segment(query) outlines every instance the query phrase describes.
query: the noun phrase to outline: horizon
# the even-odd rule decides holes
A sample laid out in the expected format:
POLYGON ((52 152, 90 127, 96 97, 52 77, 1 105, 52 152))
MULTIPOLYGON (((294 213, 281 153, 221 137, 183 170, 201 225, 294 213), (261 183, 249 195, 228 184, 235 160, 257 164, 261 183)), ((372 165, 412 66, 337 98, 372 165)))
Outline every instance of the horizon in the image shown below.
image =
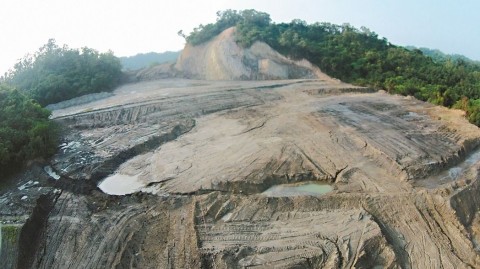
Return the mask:
POLYGON ((51 38, 55 39, 59 45, 65 44, 72 48, 90 47, 101 52, 112 50, 117 57, 128 57, 141 53, 175 51, 182 50, 185 42, 177 33, 180 29, 189 34, 196 26, 215 22, 216 12, 231 9, 237 10, 252 9, 268 13, 274 23, 289 22, 297 18, 308 23, 323 22, 338 24, 348 23, 357 28, 364 26, 397 46, 413 46, 419 48, 437 49, 446 54, 454 54, 463 55, 473 60, 480 61, 480 51, 476 48, 480 41, 476 27, 480 22, 475 13, 480 9, 480 3, 470 0, 454 3, 446 1, 424 1, 420 3, 412 0, 397 2, 390 0, 380 2, 373 0, 368 0, 361 3, 344 0, 334 2, 306 0, 293 1, 264 1, 259 3, 251 0, 236 0, 225 3, 219 0, 208 0, 193 2, 179 0, 168 4, 170 8, 166 11, 162 9, 164 3, 148 0, 141 3, 109 0, 99 1, 88 0, 78 3, 72 1, 48 0, 40 2, 29 0, 7 0, 0 4, 0 33, 3 39, 0 57, 0 74, 7 72, 20 59, 30 53, 34 53, 51 38))

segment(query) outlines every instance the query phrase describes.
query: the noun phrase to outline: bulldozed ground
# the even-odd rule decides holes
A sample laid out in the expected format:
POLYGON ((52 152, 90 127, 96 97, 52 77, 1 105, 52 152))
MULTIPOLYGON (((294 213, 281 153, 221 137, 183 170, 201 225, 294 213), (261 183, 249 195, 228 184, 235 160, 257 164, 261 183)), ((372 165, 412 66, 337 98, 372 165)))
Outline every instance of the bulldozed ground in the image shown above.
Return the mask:
POLYGON ((389 268, 475 268, 480 266, 477 243, 480 235, 480 187, 478 182, 480 130, 465 120, 459 111, 439 107, 408 97, 395 96, 325 78, 269 81, 214 81, 171 79, 127 84, 99 100, 55 110, 52 117, 64 128, 63 145, 46 166, 35 164, 26 172, 18 176, 20 183, 0 195, 1 244, 0 253, 6 267, 33 268, 389 268), (303 182, 327 184, 332 187, 324 193, 263 193, 273 186, 303 182))

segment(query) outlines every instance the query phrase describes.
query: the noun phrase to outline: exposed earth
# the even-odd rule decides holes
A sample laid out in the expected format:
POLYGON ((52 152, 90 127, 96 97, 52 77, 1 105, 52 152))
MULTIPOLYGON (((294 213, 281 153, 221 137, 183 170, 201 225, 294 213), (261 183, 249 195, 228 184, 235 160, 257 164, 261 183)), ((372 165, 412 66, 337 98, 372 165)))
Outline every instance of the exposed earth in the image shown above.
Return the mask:
POLYGON ((167 79, 126 84, 110 94, 54 110, 53 117, 64 129, 63 140, 58 152, 48 163, 34 161, 26 171, 15 178, 19 182, 4 190, 0 197, 1 238, 0 259, 4 268, 332 268, 479 268, 480 264, 477 242, 480 238, 479 129, 466 121, 460 111, 439 107, 408 97, 395 96, 343 83, 323 75, 309 79, 254 81, 222 81, 167 79))

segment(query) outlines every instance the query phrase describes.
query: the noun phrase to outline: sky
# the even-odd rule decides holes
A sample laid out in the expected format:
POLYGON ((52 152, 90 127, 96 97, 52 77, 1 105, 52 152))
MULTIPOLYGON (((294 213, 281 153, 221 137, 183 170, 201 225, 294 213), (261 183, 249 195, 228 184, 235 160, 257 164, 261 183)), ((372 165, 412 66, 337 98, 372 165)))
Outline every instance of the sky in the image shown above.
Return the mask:
POLYGON ((338 24, 349 23, 356 27, 364 26, 397 45, 423 47, 438 49, 449 54, 462 54, 474 60, 480 60, 480 1, 476 0, 299 0, 285 0, 140 0, 0 0, 0 75, 5 72, 28 53, 34 53, 51 38, 56 39, 58 45, 66 44, 72 48, 89 47, 102 52, 112 50, 116 56, 130 56, 138 53, 172 51, 177 51, 183 48, 185 41, 176 34, 182 29, 186 34, 199 25, 215 22, 217 11, 229 9, 253 9, 269 13, 274 22, 289 22, 294 19, 301 19, 309 23, 320 22, 328 22, 338 24))

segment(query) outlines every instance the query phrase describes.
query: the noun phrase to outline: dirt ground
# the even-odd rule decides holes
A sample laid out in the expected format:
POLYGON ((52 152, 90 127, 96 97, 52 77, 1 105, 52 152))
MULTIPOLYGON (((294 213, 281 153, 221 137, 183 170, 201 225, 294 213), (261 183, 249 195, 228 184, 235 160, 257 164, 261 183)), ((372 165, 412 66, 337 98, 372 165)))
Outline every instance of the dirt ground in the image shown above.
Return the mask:
MULTIPOLYGON (((17 224, 23 226, 21 234, 36 230, 42 231, 32 246, 19 254, 1 249, 2 257, 24 254, 26 264, 36 268, 350 268, 473 268, 480 266, 476 240, 480 229, 478 213, 480 206, 477 159, 467 158, 475 153, 480 142, 480 130, 465 120, 459 111, 434 106, 408 97, 394 96, 324 78, 312 80, 242 81, 211 81, 171 79, 135 83, 120 87, 111 95, 98 100, 53 111, 53 118, 64 127, 65 132, 59 153, 48 164, 61 179, 45 179, 34 186, 47 188, 33 208, 22 213, 6 210, 22 203, 23 192, 33 188, 17 189, 0 197, 1 206, 0 219, 5 223, 12 215, 27 216, 17 224), (268 196, 262 193, 273 185, 302 182, 329 183, 334 189, 324 195, 268 196), (107 195, 114 186, 126 195, 107 195)), ((27 237, 18 236, 18 248, 33 244, 27 237)), ((49 178, 40 168, 36 173, 49 178)))

